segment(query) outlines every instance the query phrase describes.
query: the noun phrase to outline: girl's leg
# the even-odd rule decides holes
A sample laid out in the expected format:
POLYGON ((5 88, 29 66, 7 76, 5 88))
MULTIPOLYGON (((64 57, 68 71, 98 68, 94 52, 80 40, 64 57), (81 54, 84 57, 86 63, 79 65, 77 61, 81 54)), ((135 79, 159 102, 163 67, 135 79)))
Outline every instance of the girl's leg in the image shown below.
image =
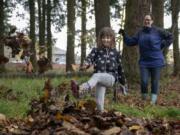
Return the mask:
POLYGON ((96 98, 97 110, 102 111, 104 110, 104 102, 106 87, 105 86, 98 84, 96 86, 96 98))
POLYGON ((155 104, 157 100, 157 96, 159 87, 159 83, 160 75, 161 67, 156 67, 158 68, 151 68, 151 101, 154 105, 155 104))
POLYGON ((113 85, 115 81, 114 75, 113 77, 111 74, 105 73, 95 73, 90 79, 88 82, 84 83, 80 86, 80 89, 83 89, 88 90, 86 89, 91 89, 96 86, 96 98, 97 108, 99 111, 103 111, 104 109, 104 102, 106 87, 110 87, 113 86, 113 85))
POLYGON ((84 83, 80 86, 80 89, 84 89, 87 90, 91 89, 97 85, 98 84, 100 84, 106 87, 110 87, 113 86, 113 85, 115 81, 114 75, 113 77, 111 74, 105 73, 96 73, 89 79, 90 80, 84 83))
POLYGON ((149 73, 149 69, 145 67, 140 67, 140 71, 141 85, 141 89, 142 99, 145 100, 146 100, 148 93, 148 85, 149 73))

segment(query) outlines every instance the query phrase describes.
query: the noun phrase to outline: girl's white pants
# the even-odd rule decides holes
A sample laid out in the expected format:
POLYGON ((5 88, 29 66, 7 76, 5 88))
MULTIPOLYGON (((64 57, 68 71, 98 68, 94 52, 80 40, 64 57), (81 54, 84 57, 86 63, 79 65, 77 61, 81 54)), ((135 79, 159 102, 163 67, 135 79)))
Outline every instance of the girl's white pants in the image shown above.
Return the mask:
POLYGON ((105 110, 104 109, 104 102, 105 94, 107 87, 112 87, 114 84, 115 80, 114 76, 108 73, 94 73, 90 79, 88 79, 90 80, 86 82, 81 85, 81 87, 83 87, 85 89, 91 89, 95 87, 96 89, 96 97, 97 109, 101 111, 105 110))

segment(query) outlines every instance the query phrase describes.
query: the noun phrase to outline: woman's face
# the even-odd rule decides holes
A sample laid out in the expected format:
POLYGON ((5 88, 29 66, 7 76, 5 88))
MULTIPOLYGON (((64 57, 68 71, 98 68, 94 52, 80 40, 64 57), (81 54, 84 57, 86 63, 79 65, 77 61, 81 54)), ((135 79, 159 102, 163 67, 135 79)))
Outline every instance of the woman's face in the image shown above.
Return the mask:
POLYGON ((146 15, 144 18, 144 26, 149 27, 151 27, 153 22, 153 21, 150 15, 146 15))
POLYGON ((102 40, 102 42, 103 46, 108 47, 112 46, 111 45, 112 39, 110 36, 103 36, 101 40, 102 40))

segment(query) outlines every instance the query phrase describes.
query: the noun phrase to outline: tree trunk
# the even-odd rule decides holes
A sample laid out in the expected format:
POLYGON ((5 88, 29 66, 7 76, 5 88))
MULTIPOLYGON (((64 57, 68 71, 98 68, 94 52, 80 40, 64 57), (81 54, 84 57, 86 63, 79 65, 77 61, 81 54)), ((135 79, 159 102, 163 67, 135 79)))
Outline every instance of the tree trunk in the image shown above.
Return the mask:
MULTIPOLYGON (((43 0, 42 3, 42 8, 43 6, 42 11, 42 44, 45 48, 45 36, 46 22, 46 0, 43 0)), ((47 5, 50 6, 52 5, 47 5)))
MULTIPOLYGON (((154 22, 153 24, 161 28, 165 27, 164 26, 164 0, 152 0, 152 13, 154 18, 154 22)), ((162 75, 164 76, 168 75, 168 67, 166 66, 163 70, 162 75)), ((168 48, 166 48, 163 50, 163 55, 164 55, 166 62, 167 60, 167 58, 168 48)))
POLYGON ((95 15, 96 31, 96 38, 98 35, 100 30, 104 27, 110 27, 110 11, 109 4, 109 0, 94 0, 95 8, 95 15))
POLYGON ((86 17, 86 12, 87 0, 81 0, 82 6, 81 21, 82 19, 81 24, 81 30, 82 28, 81 37, 81 66, 82 66, 84 61, 86 57, 86 33, 87 35, 86 26, 86 20, 87 22, 86 17))
MULTIPOLYGON (((2 0, 0 0, 0 55, 4 56, 4 44, 2 38, 3 40, 4 28, 4 1, 2 0)), ((4 72, 5 70, 5 65, 4 64, 0 64, 0 72, 4 72)))
POLYGON ((66 60, 66 70, 67 72, 72 71, 73 71, 72 66, 72 64, 75 64, 74 48, 75 46, 75 0, 67 0, 67 45, 66 60))
POLYGON ((154 23, 152 23, 159 27, 163 28, 164 24, 164 0, 152 0, 152 12, 154 19, 154 23))
MULTIPOLYGON (((135 0, 137 1, 131 0, 127 0, 126 6, 126 10, 125 27, 125 31, 131 36, 135 34, 140 27, 142 27, 143 23, 144 16, 148 13, 150 12, 150 7, 151 1, 149 0, 135 0)), ((127 78, 129 82, 136 81, 139 73, 139 68, 137 58, 138 60, 139 55, 138 51, 138 47, 137 46, 133 47, 130 47, 124 46, 123 51, 123 61, 125 72, 127 76, 127 78)))
POLYGON ((38 5, 38 16, 39 30, 39 46, 43 45, 42 44, 42 0, 39 0, 37 1, 38 5))
POLYGON ((51 0, 47 0, 47 6, 48 4, 47 9, 47 49, 48 47, 47 52, 48 58, 52 63, 52 40, 51 25, 51 8, 52 10, 51 0))
POLYGON ((45 27, 46 19, 45 21, 46 11, 46 0, 38 0, 38 18, 39 22, 38 20, 39 26, 39 42, 40 52, 44 52, 45 42, 45 27))
POLYGON ((172 17, 172 31, 174 36, 173 45, 173 52, 174 64, 174 68, 173 73, 176 77, 179 73, 180 75, 180 56, 179 52, 180 54, 179 50, 180 52, 179 47, 179 39, 178 35, 179 37, 178 28, 178 15, 180 11, 180 1, 178 0, 171 0, 172 17))
POLYGON ((30 38, 32 41, 31 48, 31 52, 33 52, 33 54, 30 59, 31 59, 31 63, 32 61, 34 71, 37 71, 37 61, 36 56, 35 41, 36 43, 35 34, 35 5, 34 0, 29 0, 29 4, 30 16, 30 38))

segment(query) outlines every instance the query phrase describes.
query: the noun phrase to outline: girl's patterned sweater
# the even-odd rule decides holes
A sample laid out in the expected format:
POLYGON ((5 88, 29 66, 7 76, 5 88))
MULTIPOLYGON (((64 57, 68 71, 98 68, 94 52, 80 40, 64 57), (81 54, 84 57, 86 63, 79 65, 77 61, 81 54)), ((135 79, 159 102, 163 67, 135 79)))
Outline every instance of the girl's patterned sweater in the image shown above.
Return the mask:
POLYGON ((123 85, 127 84, 126 83, 126 80, 124 74, 124 72, 122 68, 121 59, 120 53, 114 48, 107 48, 103 47, 105 48, 93 48, 89 55, 87 57, 85 63, 88 65, 94 65, 94 73, 107 73, 111 74, 115 77, 116 81, 118 81, 123 85))

